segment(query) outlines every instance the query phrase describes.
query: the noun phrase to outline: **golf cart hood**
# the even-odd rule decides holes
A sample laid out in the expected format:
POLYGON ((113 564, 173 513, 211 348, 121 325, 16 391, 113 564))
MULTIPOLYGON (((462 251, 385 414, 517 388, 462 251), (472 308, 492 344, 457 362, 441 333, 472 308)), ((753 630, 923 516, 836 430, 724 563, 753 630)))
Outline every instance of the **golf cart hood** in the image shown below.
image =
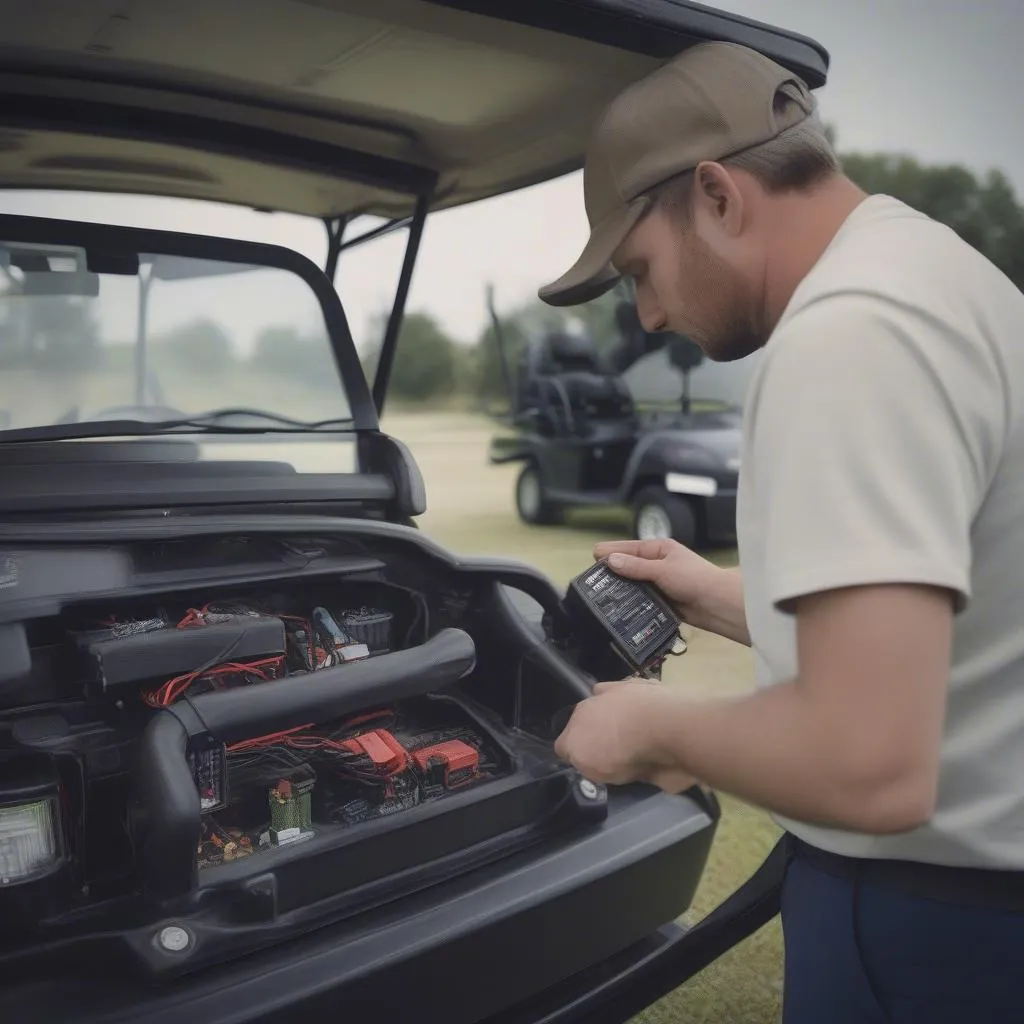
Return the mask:
POLYGON ((696 41, 724 38, 756 47, 821 86, 826 78, 827 54, 817 44, 798 36, 681 0, 267 0, 210 5, 199 0, 143 0, 123 8, 103 0, 0 1, 0 187, 141 193, 212 200, 326 218, 366 213, 395 219, 412 216, 416 195, 429 194, 434 209, 465 203, 558 176, 580 167, 588 133, 599 112, 621 89, 696 41))
POLYGON ((740 456, 742 436, 740 428, 723 424, 717 428, 698 428, 675 432, 669 430, 666 440, 677 444, 688 452, 694 449, 702 449, 719 459, 730 468, 734 468, 740 456))

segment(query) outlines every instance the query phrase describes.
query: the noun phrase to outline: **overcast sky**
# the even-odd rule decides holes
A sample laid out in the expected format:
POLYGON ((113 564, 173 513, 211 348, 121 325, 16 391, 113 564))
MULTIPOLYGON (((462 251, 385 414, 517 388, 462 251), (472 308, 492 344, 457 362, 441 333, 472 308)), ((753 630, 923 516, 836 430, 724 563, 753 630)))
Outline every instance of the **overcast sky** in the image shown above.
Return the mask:
MULTIPOLYGON (((830 83, 817 93, 824 118, 836 125, 842 150, 903 151, 929 161, 958 161, 981 173, 992 167, 1003 169, 1024 201, 1024 76, 1020 54, 1024 40, 1024 0, 861 0, 857 4, 814 0, 730 0, 717 6, 814 37, 831 52, 830 83)), ((441 214, 428 223, 408 308, 434 312, 457 339, 471 342, 485 324, 484 291, 488 280, 495 284, 499 308, 526 301, 541 283, 561 273, 575 258, 586 234, 580 175, 576 174, 532 189, 441 214)), ((286 244, 320 261, 324 250, 323 226, 296 218, 219 208, 212 213, 189 204, 90 197, 88 205, 53 196, 33 201, 14 195, 0 198, 0 210, 100 219, 226 234, 286 244)), ((404 234, 358 249, 342 262, 338 284, 357 340, 364 337, 367 318, 390 303, 404 244, 404 234)))

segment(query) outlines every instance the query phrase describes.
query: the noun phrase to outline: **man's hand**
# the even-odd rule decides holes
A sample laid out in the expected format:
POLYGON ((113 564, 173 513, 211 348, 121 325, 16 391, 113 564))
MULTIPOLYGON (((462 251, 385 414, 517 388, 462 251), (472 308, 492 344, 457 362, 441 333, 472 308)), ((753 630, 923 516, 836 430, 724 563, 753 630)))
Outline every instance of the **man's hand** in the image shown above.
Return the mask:
POLYGON ((620 682, 602 683, 595 687, 593 696, 578 704, 568 724, 555 743, 555 752, 591 781, 604 784, 623 784, 636 781, 649 782, 669 792, 679 792, 692 786, 696 780, 688 773, 672 763, 671 755, 655 746, 656 724, 669 705, 679 703, 679 697, 660 685, 634 680, 625 680, 620 682))
POLYGON ((809 596, 799 601, 796 613, 800 676, 745 696, 697 701, 662 685, 634 681, 599 685, 594 696, 579 704, 555 747, 558 754, 595 782, 649 781, 671 792, 685 789, 696 780, 757 806, 794 819, 874 834, 905 832, 929 820, 935 806, 952 633, 952 606, 949 593, 930 587, 887 585, 858 587, 809 596))
POLYGON ((714 632, 748 646, 750 642, 743 601, 742 581, 738 572, 727 570, 715 565, 674 540, 659 539, 642 541, 603 542, 595 546, 594 558, 607 561, 610 568, 621 576, 654 584, 674 605, 685 622, 698 628, 714 632))

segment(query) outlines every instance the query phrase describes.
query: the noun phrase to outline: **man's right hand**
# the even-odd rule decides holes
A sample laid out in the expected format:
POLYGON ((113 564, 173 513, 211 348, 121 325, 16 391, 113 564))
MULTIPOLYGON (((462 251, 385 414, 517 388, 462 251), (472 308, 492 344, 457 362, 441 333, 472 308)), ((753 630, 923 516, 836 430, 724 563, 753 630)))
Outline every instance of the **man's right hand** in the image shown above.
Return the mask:
POLYGON ((670 538, 646 540, 601 542, 594 547, 594 558, 606 561, 612 570, 622 576, 652 583, 673 603, 684 621, 695 627, 717 633, 749 646, 750 642, 743 603, 742 582, 739 573, 721 568, 670 538))

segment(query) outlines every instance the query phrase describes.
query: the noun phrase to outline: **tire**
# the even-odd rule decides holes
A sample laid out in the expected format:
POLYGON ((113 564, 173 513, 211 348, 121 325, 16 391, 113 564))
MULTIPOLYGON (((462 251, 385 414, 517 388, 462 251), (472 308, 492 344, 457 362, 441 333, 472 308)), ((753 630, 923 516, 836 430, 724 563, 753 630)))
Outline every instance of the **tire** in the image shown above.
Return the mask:
POLYGON ((689 500, 670 493, 660 487, 653 486, 643 488, 635 497, 633 503, 633 532, 636 539, 669 537, 690 548, 696 547, 698 539, 698 522, 695 508, 689 500))
POLYGON ((521 521, 531 525, 552 525, 561 521, 561 509, 547 498, 542 480, 535 464, 531 462, 524 464, 517 478, 515 488, 516 507, 521 521))

